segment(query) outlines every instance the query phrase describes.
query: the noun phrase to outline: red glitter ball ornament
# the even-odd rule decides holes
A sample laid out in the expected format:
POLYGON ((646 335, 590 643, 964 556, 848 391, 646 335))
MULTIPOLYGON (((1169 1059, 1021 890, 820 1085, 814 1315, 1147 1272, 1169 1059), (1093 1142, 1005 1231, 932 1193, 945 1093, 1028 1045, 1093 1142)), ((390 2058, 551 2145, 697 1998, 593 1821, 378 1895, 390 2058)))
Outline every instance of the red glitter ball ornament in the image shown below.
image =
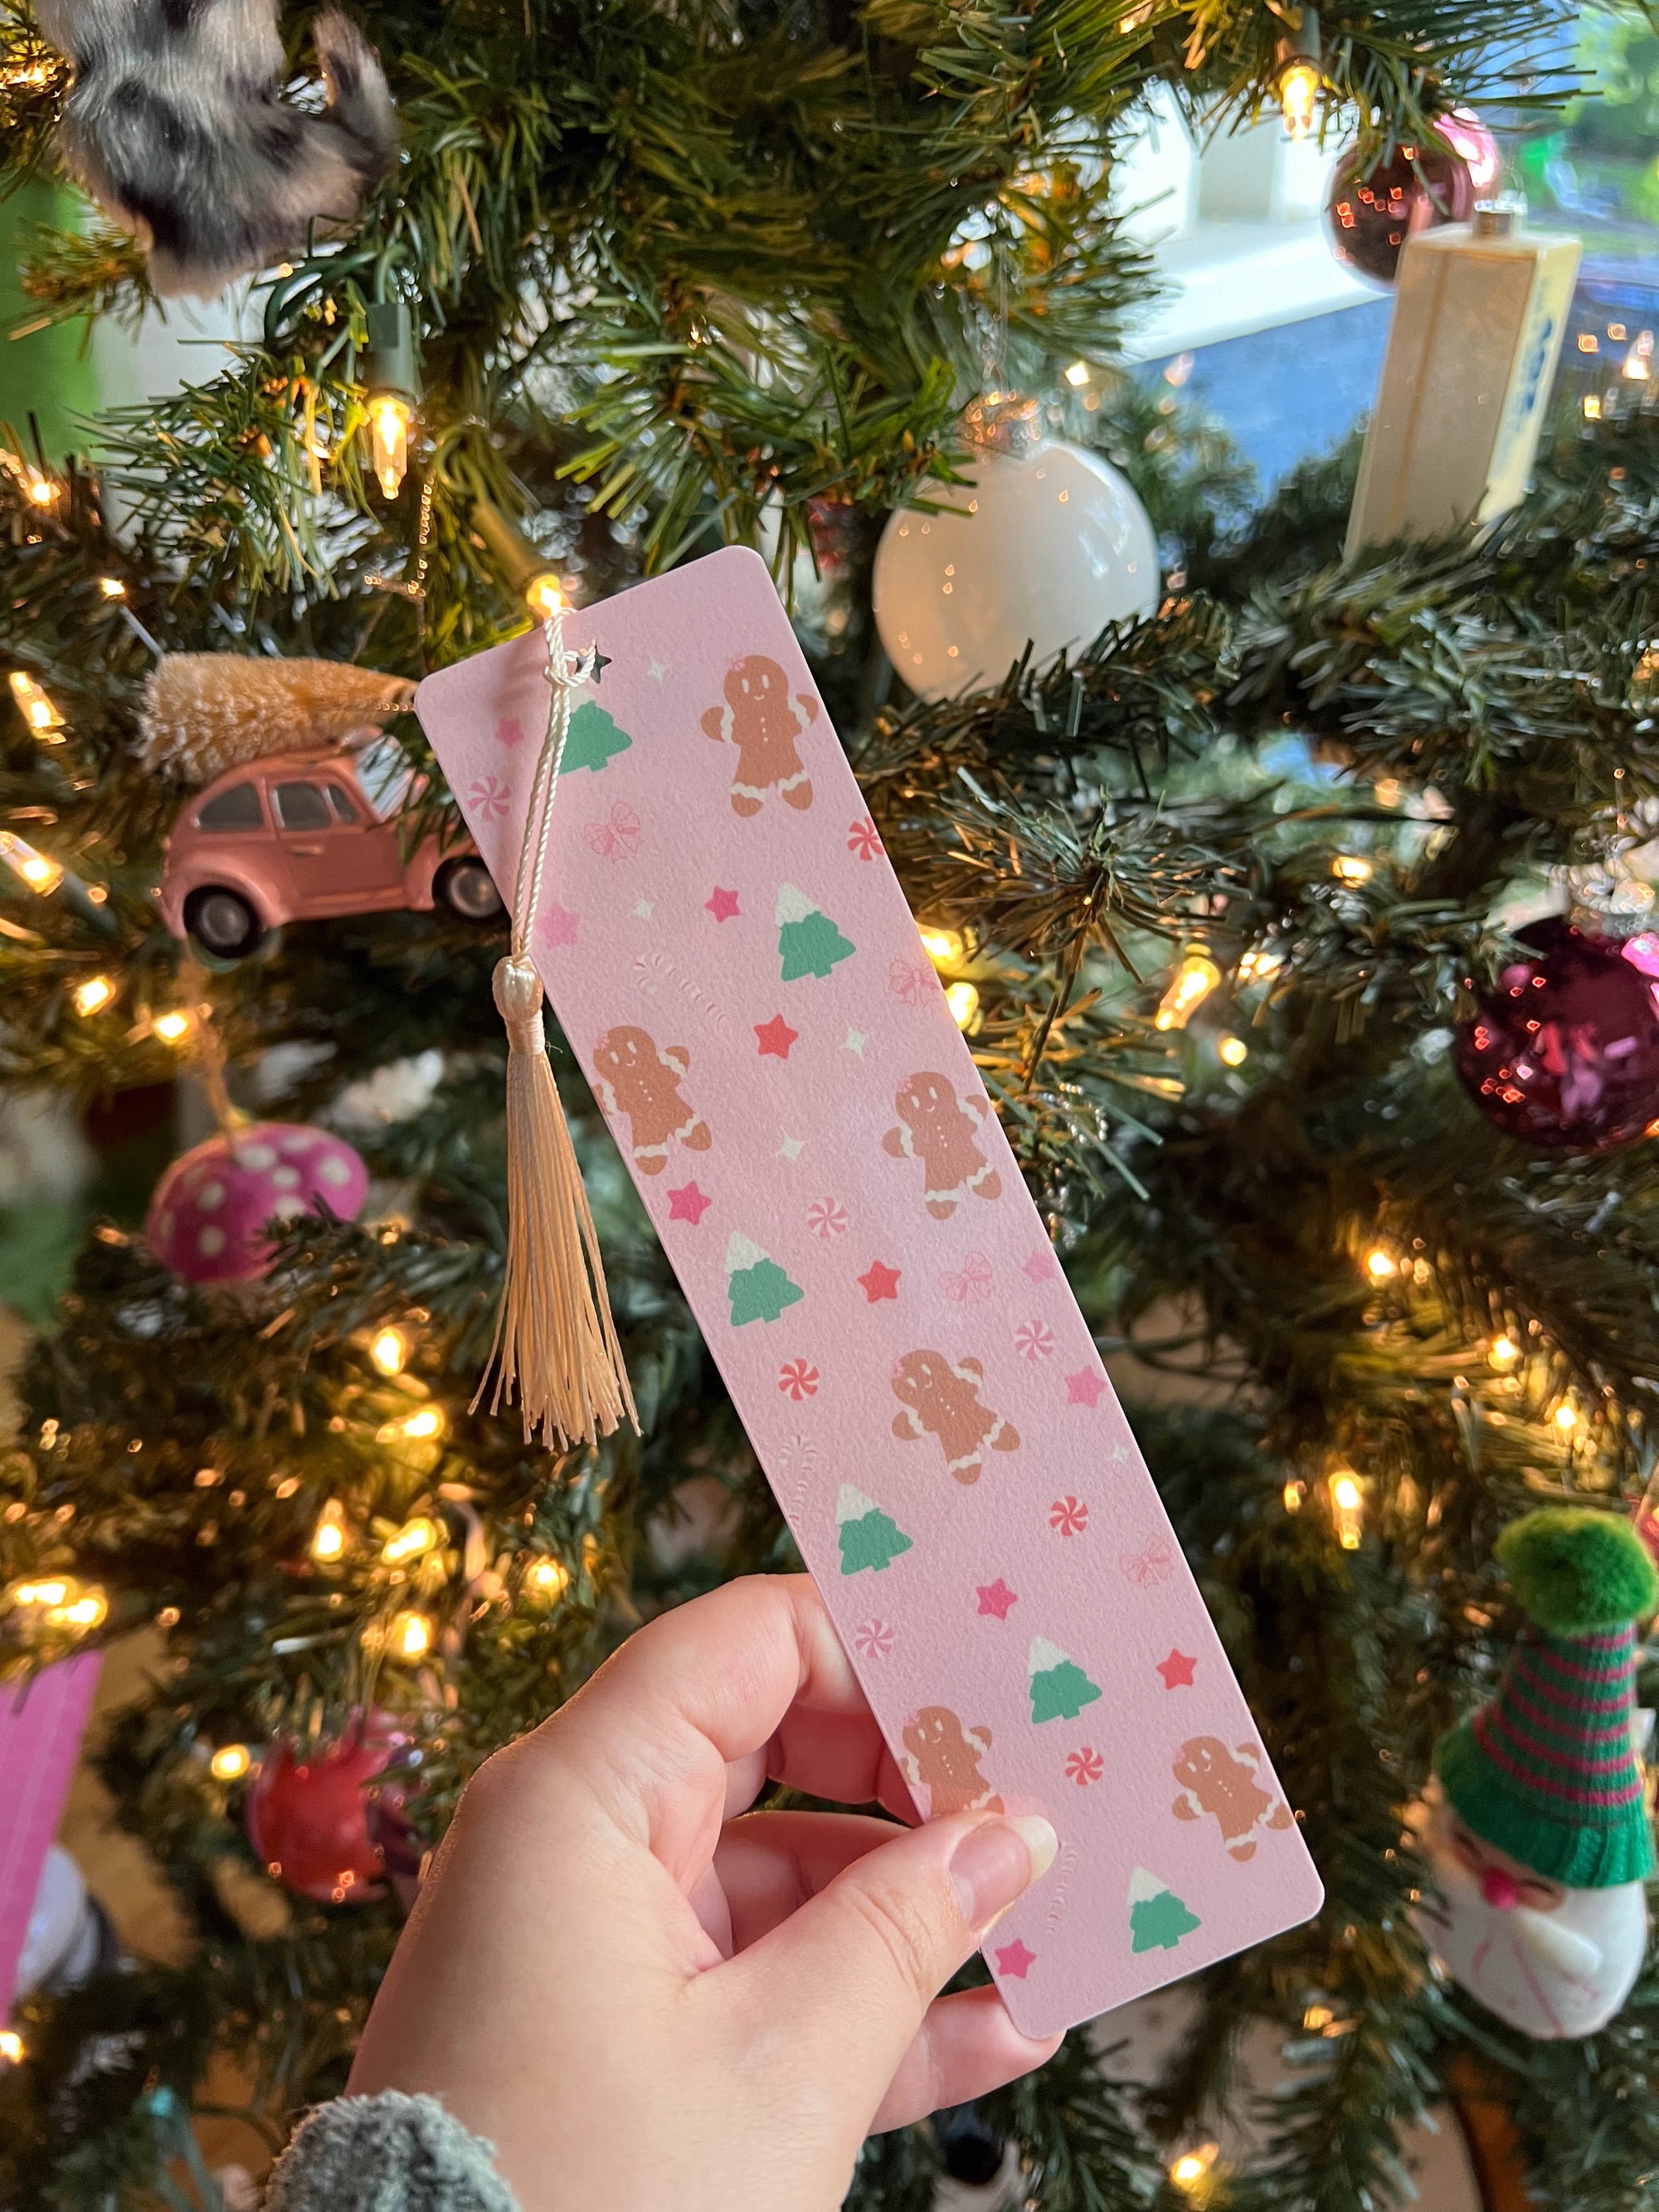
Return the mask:
POLYGON ((1646 1133, 1659 1118, 1659 934, 1650 931, 1624 939, 1601 937, 1557 917, 1532 925, 1516 933, 1528 955, 1502 969, 1495 990, 1482 1000, 1474 1019, 1458 1030, 1454 1052, 1459 1073, 1482 1113, 1504 1132, 1531 1145, 1589 1152, 1627 1143, 1646 1133))
POLYGON ((1395 282, 1400 255, 1407 237, 1417 232, 1471 219, 1478 199, 1497 182, 1498 157, 1489 132, 1471 117, 1447 116, 1438 125, 1450 148, 1400 146, 1388 161, 1376 161, 1370 149, 1358 144, 1339 158, 1328 198, 1326 220, 1335 257, 1368 276, 1388 285, 1395 282))
POLYGON ((379 1802, 401 1793, 373 1787, 408 1741, 380 1716, 356 1723, 337 1741, 298 1760, 291 1744, 280 1741, 268 1747, 246 1801, 246 1825, 251 1844, 270 1873, 295 1893, 330 1904, 364 1902, 380 1894, 387 1869, 384 1841, 393 1806, 379 1802))

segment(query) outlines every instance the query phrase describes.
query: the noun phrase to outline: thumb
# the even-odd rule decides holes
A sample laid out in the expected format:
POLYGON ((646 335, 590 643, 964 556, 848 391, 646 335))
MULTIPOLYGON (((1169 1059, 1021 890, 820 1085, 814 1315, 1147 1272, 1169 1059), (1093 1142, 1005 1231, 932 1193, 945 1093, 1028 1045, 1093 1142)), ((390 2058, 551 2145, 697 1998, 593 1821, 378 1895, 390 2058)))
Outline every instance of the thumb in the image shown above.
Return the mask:
POLYGON ((873 2113, 918 2032, 932 2001, 1000 1916, 1054 1861, 1058 1840, 1049 1821, 1038 1815, 995 1817, 966 1813, 905 1832, 849 1864, 824 1888, 722 1970, 739 2002, 750 1999, 758 2019, 794 2022, 803 2063, 812 2071, 832 2063, 839 2089, 873 2113))

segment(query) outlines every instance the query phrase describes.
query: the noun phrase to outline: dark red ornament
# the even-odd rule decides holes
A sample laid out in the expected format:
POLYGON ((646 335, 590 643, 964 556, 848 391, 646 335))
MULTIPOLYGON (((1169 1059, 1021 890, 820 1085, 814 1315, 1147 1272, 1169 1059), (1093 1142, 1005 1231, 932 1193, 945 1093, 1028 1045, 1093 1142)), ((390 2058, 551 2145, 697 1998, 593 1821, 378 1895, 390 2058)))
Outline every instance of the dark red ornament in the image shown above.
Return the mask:
MULTIPOLYGON (((1356 145, 1339 159, 1327 200, 1326 222, 1336 258, 1372 278, 1390 286, 1395 281, 1400 255, 1407 237, 1419 231, 1471 219, 1479 193, 1470 160, 1461 151, 1401 145, 1388 161, 1375 161, 1370 150, 1356 145)), ((1484 128, 1474 126, 1490 146, 1484 128)))
POLYGON ((1503 969, 1493 992, 1482 1000, 1474 1019, 1457 1030, 1454 1053, 1460 1075, 1484 1115, 1504 1132, 1532 1145, 1584 1152, 1600 1151, 1638 1139, 1659 1120, 1659 933, 1647 932, 1623 939, 1596 935, 1556 917, 1516 933, 1528 954, 1503 969))
POLYGON ((246 1798, 246 1823, 252 1846, 270 1873, 296 1893, 328 1904, 363 1902, 380 1894, 387 1869, 383 1839, 387 1831, 393 1791, 373 1787, 409 1741, 379 1715, 357 1723, 339 1740, 298 1760, 292 1744, 280 1741, 268 1747, 246 1798))

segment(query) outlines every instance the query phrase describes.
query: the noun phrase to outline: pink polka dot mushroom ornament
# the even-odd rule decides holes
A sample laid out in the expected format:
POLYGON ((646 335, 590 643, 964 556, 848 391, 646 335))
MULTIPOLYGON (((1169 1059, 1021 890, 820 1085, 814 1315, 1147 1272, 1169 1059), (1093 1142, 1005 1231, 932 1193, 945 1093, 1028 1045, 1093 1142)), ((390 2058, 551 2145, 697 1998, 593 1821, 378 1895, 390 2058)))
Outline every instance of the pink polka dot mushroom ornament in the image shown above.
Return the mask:
POLYGON ((155 1256, 179 1279, 197 1285, 234 1285, 264 1275, 272 1255, 265 1230, 274 1221, 285 1221, 320 1208, 339 1219, 354 1219, 366 1200, 368 1172, 352 1146, 328 1133, 301 1125, 266 1121, 207 1139, 173 1162, 156 1187, 146 1218, 145 1237, 155 1256))

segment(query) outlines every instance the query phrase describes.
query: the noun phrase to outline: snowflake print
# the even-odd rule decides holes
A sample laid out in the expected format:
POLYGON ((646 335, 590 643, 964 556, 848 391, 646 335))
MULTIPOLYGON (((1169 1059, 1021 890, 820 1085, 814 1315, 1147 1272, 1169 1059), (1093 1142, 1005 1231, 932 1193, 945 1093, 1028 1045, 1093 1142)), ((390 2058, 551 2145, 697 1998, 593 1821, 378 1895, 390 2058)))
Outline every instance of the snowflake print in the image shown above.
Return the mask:
POLYGON ((823 1241, 845 1234, 848 1226, 848 1218, 844 1208, 830 1198, 817 1200, 810 1208, 807 1216, 807 1224, 811 1232, 823 1241))
POLYGON ((889 993, 905 1004, 914 1006, 919 1004, 934 980, 931 966, 896 958, 890 963, 888 976, 889 993))
POLYGON ((1024 1324, 1016 1333, 1014 1341, 1017 1351, 1030 1363, 1050 1356, 1055 1349, 1055 1340, 1052 1330, 1042 1321, 1033 1320, 1024 1324))
POLYGON ((1169 1544, 1162 1537, 1154 1537, 1139 1553, 1121 1555, 1119 1564, 1121 1572, 1125 1579, 1135 1586, 1146 1587, 1161 1583, 1173 1572, 1175 1562, 1169 1544))
POLYGON ((796 1402, 817 1394, 821 1378, 818 1370, 803 1358, 783 1364, 779 1372, 778 1389, 796 1402))
POLYGON ((965 1305, 981 1304, 989 1297, 993 1285, 993 1273, 990 1261, 983 1253, 975 1252, 964 1256, 960 1270, 946 1272, 940 1279, 944 1292, 954 1303, 965 1305))
POLYGON ((882 854, 884 849, 872 820, 864 817, 850 824, 848 832, 848 848, 863 860, 869 860, 882 854))
POLYGON ((1050 1508, 1050 1526, 1066 1537, 1082 1533, 1087 1528, 1089 1509, 1086 1504, 1071 1494, 1054 1502, 1050 1508))
POLYGON ((1065 1769, 1067 1777, 1082 1789, 1103 1778, 1104 1769, 1103 1759, 1091 1747, 1085 1746, 1072 1753, 1066 1759, 1065 1769))
POLYGON ((894 1632, 891 1626, 878 1619, 873 1619, 859 1626, 854 1632, 855 1650, 862 1656, 871 1658, 885 1658, 893 1648, 894 1632))
POLYGON ((468 798, 471 806, 487 821, 497 821, 504 817, 508 809, 509 795, 507 787, 493 774, 474 780, 469 788, 468 798))

